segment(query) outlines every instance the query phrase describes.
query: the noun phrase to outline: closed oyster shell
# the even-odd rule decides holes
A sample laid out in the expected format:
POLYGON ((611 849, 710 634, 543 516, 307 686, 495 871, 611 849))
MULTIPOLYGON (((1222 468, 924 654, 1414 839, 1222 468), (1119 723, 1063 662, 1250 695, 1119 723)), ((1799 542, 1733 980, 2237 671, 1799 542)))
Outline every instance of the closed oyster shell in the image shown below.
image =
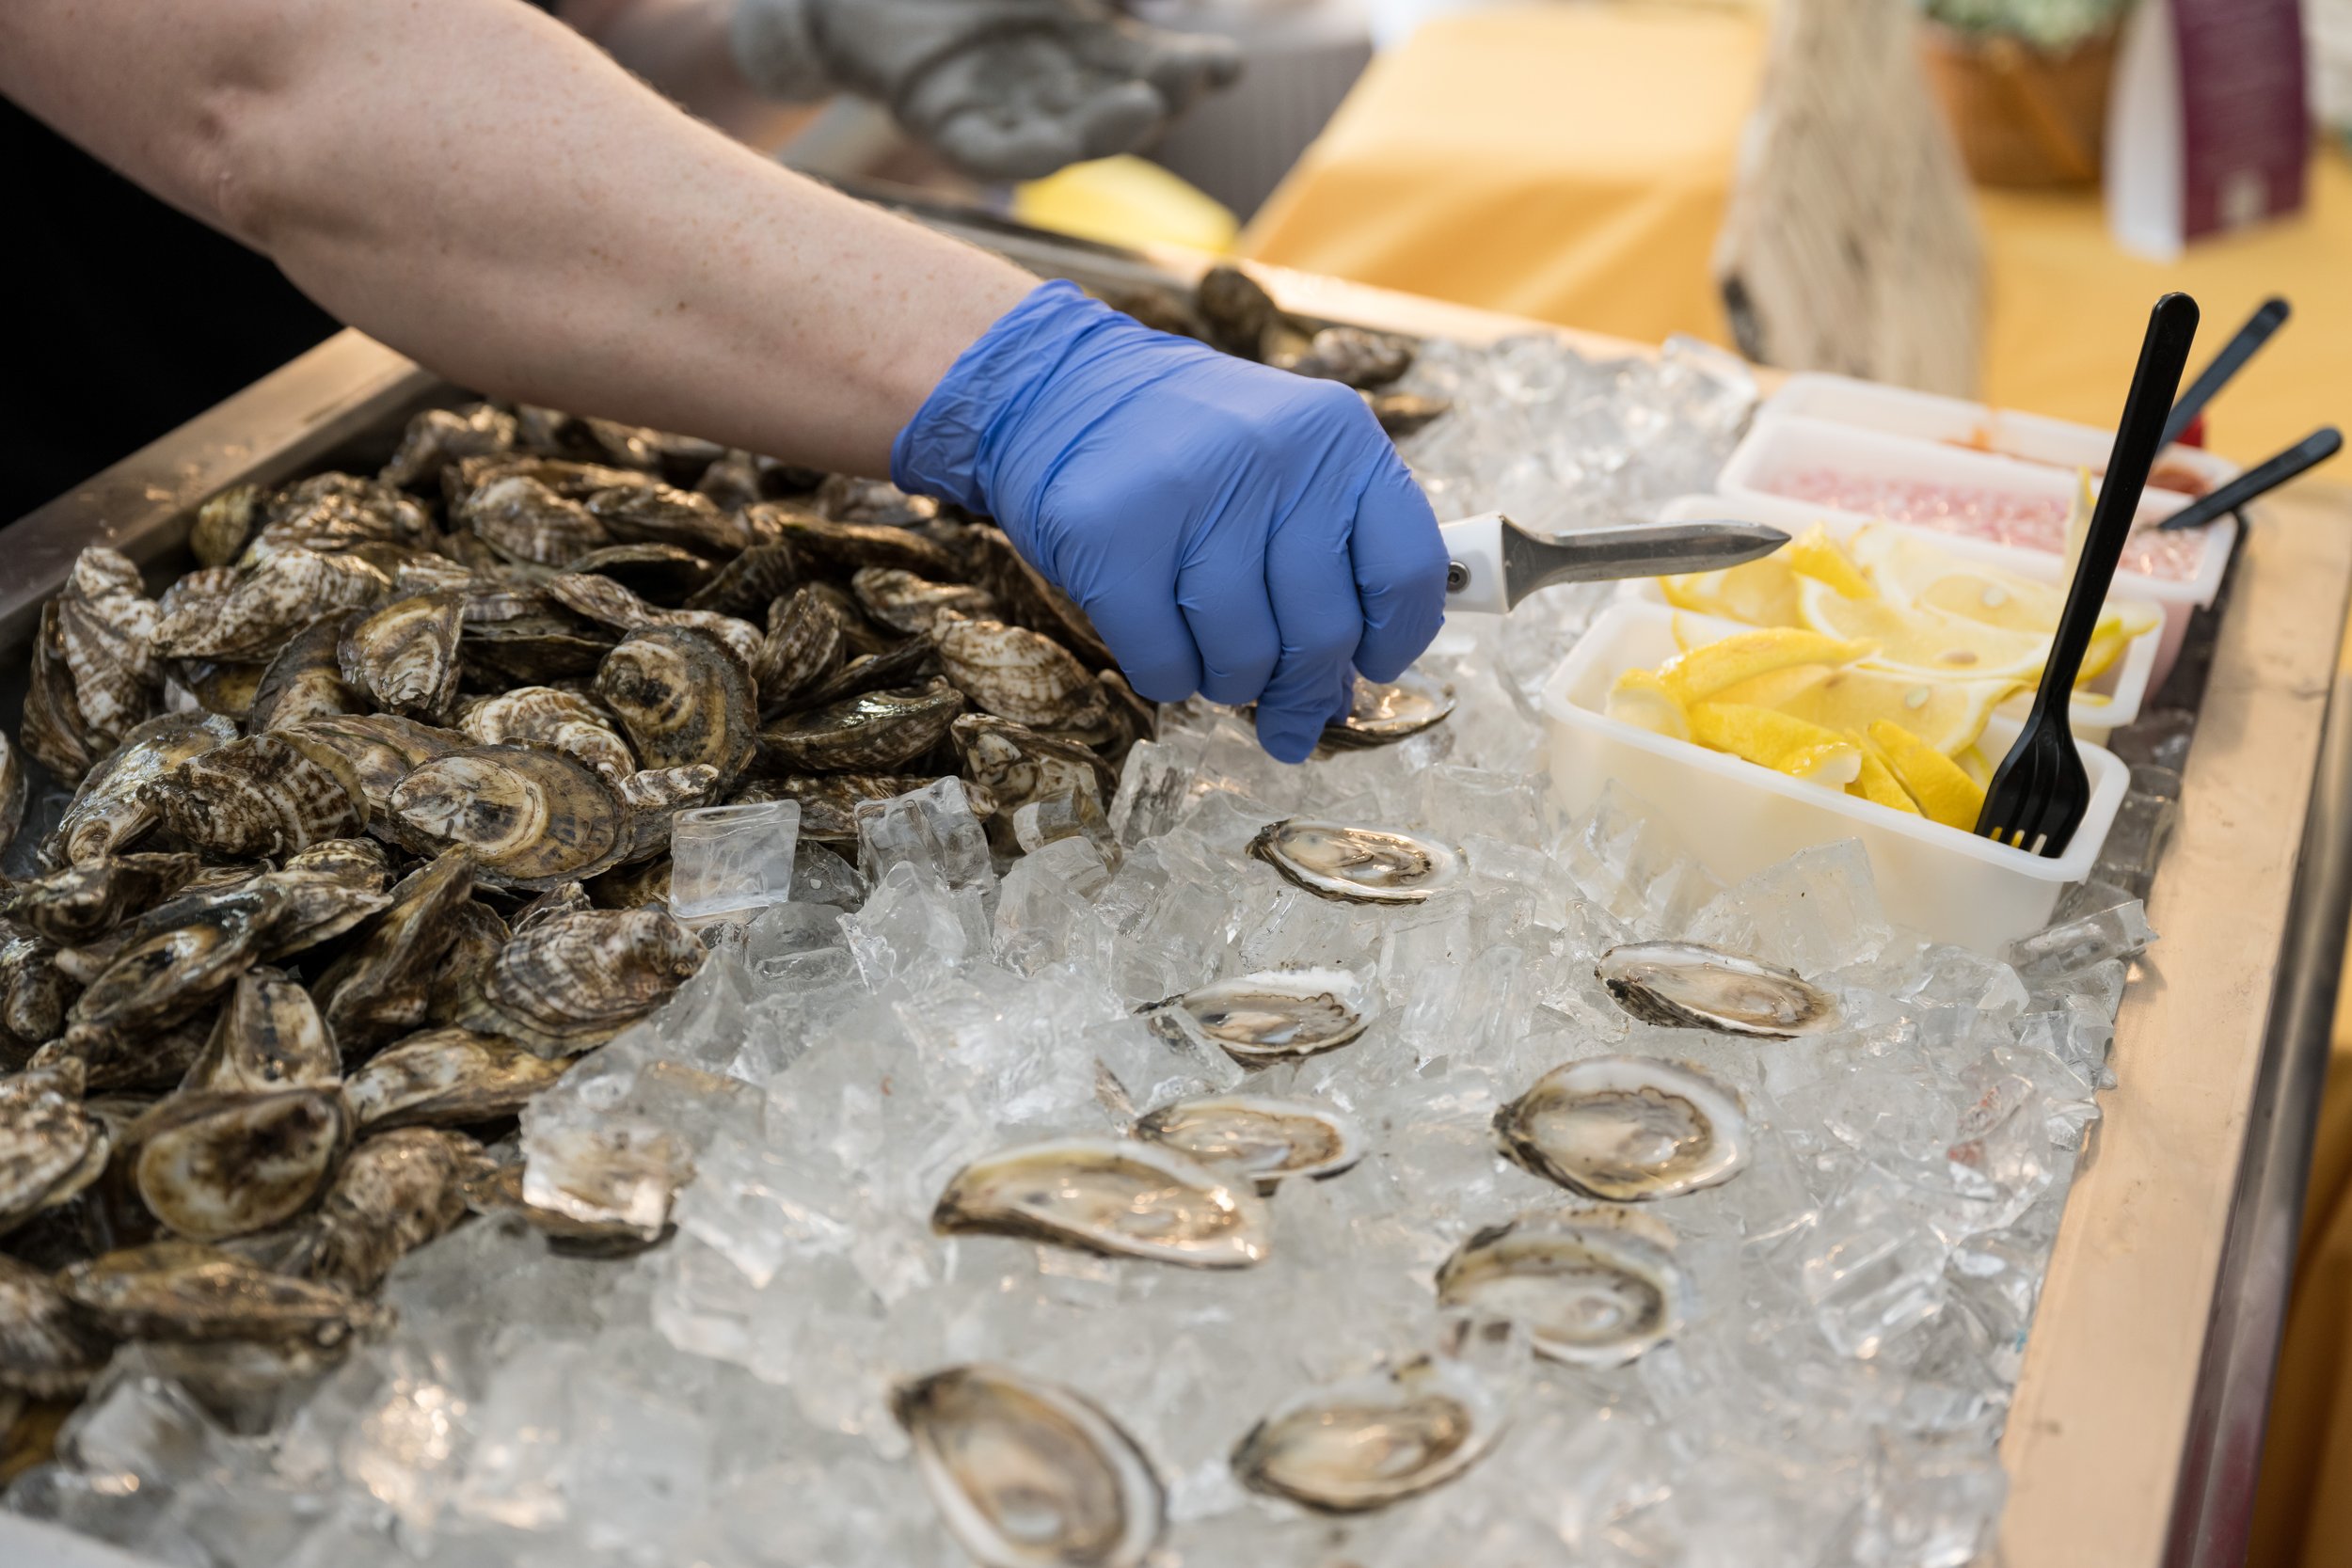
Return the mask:
POLYGON ((1388 1371, 1310 1391, 1277 1407, 1246 1434, 1232 1455, 1232 1469, 1248 1488, 1332 1514, 1376 1510, 1437 1487, 1457 1477, 1490 1450, 1508 1413, 1502 1400, 1468 1365, 1446 1358, 1422 1357, 1388 1371))
POLYGON ((323 1191, 349 1137, 348 1115, 338 1085, 317 1085, 262 1092, 184 1090, 157 1105, 132 1126, 127 1137, 135 1147, 133 1168, 139 1195, 151 1212, 174 1233, 196 1241, 215 1241, 265 1229, 308 1208, 323 1191))
POLYGON ((1248 852, 1270 864, 1293 884, 1320 897, 1335 901, 1379 904, 1417 904, 1459 882, 1464 871, 1461 855, 1449 846, 1382 828, 1292 817, 1267 826, 1251 841, 1248 852))
POLYGON ((87 1320, 61 1291, 51 1275, 0 1253, 0 1390, 10 1390, 40 1400, 63 1399, 82 1391, 105 1364, 115 1341, 87 1320))
POLYGON ((774 711, 815 687, 839 668, 846 644, 843 618, 829 599, 813 587, 803 587, 771 604, 767 616, 767 631, 753 667, 762 711, 774 711))
POLYGON ((751 762, 758 742, 758 702, 748 669, 713 638, 680 626, 632 632, 601 664, 596 682, 596 697, 615 715, 646 769, 663 769, 702 765, 714 768, 719 788, 732 783, 751 762))
POLYGON ((265 731, 329 716, 369 712, 370 696, 343 679, 340 652, 346 631, 367 620, 366 611, 355 610, 322 617, 294 634, 263 669, 249 706, 248 722, 255 731, 265 731))
POLYGON ((466 628, 460 644, 461 659, 469 676, 487 685, 516 681, 536 683, 591 673, 618 639, 612 630, 571 612, 540 590, 499 590, 470 594, 467 601, 466 628))
POLYGON ((534 1093, 558 1079, 570 1065, 569 1059, 546 1057, 511 1039, 451 1025, 412 1035, 384 1049, 344 1081, 345 1095, 361 1132, 410 1126, 463 1127, 516 1116, 534 1093))
POLYGON ((28 797, 28 784, 26 775, 16 749, 4 734, 0 734, 0 853, 4 853, 12 843, 22 824, 28 797))
POLYGON ((309 1278, 336 1285, 358 1295, 373 1292, 400 1258, 448 1230, 466 1213, 465 1179, 490 1163, 478 1145, 457 1133, 413 1127, 367 1138, 354 1148, 325 1196, 297 1267, 309 1278))
POLYGON ((80 864, 123 850, 142 837, 160 818, 146 787, 184 763, 238 737, 234 722, 211 714, 166 714, 135 727, 118 749, 86 777, 69 803, 56 832, 62 863, 80 864))
POLYGON ((109 1332, 125 1338, 187 1341, 300 1339, 330 1348, 382 1323, 381 1311, 337 1286, 275 1274, 219 1247, 185 1241, 166 1241, 115 1252, 68 1268, 57 1277, 60 1290, 109 1332))
POLYGON ((811 500, 823 516, 841 521, 903 529, 930 522, 939 516, 940 503, 933 498, 907 493, 886 480, 839 473, 824 475, 816 487, 811 500))
POLYGON ((1495 1127, 1505 1154, 1523 1167, 1585 1196, 1622 1202, 1653 1199, 1720 1184, 1744 1168, 1751 1151, 1745 1112, 1738 1094, 1692 1066, 1634 1056, 1598 1056, 1557 1067, 1496 1113, 1495 1127))
POLYGON ((978 707, 999 717, 1044 730, 1102 731, 1108 719, 1107 698, 1088 669, 1065 648, 1043 634, 994 621, 970 619, 943 610, 931 626, 945 675, 978 707))
POLYGON ((241 560, 249 565, 280 552, 299 548, 322 552, 362 552, 373 546, 412 547, 425 543, 432 531, 431 517, 418 502, 390 486, 357 475, 330 472, 305 478, 272 496, 265 504, 263 525, 248 545, 241 560))
MULTIPOLYGON (((879 652, 860 653, 808 688, 780 701, 769 701, 767 687, 762 687, 764 713, 794 713, 811 710, 873 691, 903 687, 926 674, 935 664, 935 647, 929 634, 921 634, 879 652)), ((837 619, 844 613, 828 600, 828 607, 837 619)), ((811 585, 810 594, 820 595, 823 585, 811 585)), ((844 646, 851 641, 845 630, 844 646)))
POLYGON ((27 1048, 48 1040, 58 1032, 72 996, 72 983, 57 970, 56 947, 20 929, 0 926, 0 1033, 27 1048))
POLYGON ((936 746, 964 705, 961 695, 944 679, 934 679, 921 689, 871 692, 795 715, 762 731, 761 743, 768 761, 779 769, 800 771, 881 771, 895 768, 936 746))
POLYGON ((283 735, 315 757, 320 747, 331 751, 352 768, 369 820, 381 823, 389 816, 391 791, 415 769, 466 747, 465 735, 391 714, 358 714, 312 719, 287 727, 283 735))
POLYGON ((516 438, 515 416, 487 404, 474 404, 459 409, 427 409, 411 418, 399 445, 378 477, 383 483, 412 489, 436 488, 443 470, 458 459, 505 452, 513 448, 516 438))
POLYGON ((66 1052, 87 1058, 109 1045, 127 1047, 158 1029, 183 1021, 219 996, 257 958, 285 906, 285 895, 275 888, 255 887, 183 896, 140 918, 158 927, 122 948, 72 1004, 63 1042, 66 1052))
POLYGON ((183 1090, 258 1094, 290 1087, 332 1085, 340 1081, 341 1062, 331 1037, 307 988, 279 974, 249 970, 241 975, 218 1016, 204 1052, 183 1079, 183 1090))
POLYGON ((758 667, 762 639, 757 627, 733 617, 692 610, 667 610, 649 604, 613 579, 590 573, 567 573, 549 579, 544 588, 548 596, 580 617, 628 633, 660 628, 683 628, 707 635, 724 646, 748 671, 758 667))
POLYGON ((460 673, 458 651, 463 621, 464 594, 444 591, 396 600, 347 627, 339 646, 339 661, 343 681, 368 696, 377 708, 437 723, 454 704, 460 673))
POLYGON ((388 815, 394 838, 415 852, 428 854, 457 847, 471 852, 482 882, 532 892, 591 876, 616 863, 630 847, 628 810, 614 787, 585 765, 560 753, 518 745, 459 750, 415 768, 389 795, 388 815))
POLYGON ((156 651, 174 657, 239 660, 268 660, 295 631, 322 616, 372 603, 390 589, 388 574, 358 556, 292 548, 274 554, 246 571, 224 600, 190 607, 160 621, 155 636, 156 651))
POLYGON ((935 580, 955 578, 961 574, 956 556, 936 542, 902 527, 826 519, 786 505, 764 503, 745 508, 741 515, 790 546, 803 558, 849 571, 869 566, 905 570, 935 580))
POLYGON ((524 686, 471 705, 459 716, 458 726, 465 736, 480 745, 515 743, 543 746, 570 755, 616 783, 637 770, 637 760, 612 716, 592 699, 573 691, 548 686, 524 686))
POLYGON ((987 590, 972 584, 934 582, 904 570, 869 566, 853 573, 851 585, 860 604, 873 620, 906 634, 931 630, 940 610, 946 610, 978 620, 995 620, 1000 612, 996 599, 987 590))
POLYGON ((18 922, 58 946, 72 946, 91 940, 171 895, 196 875, 200 863, 195 855, 183 853, 130 853, 98 858, 39 878, 0 888, 0 917, 18 922))
POLYGON ((506 562, 564 567, 590 551, 614 543, 612 533, 579 502, 556 492, 533 474, 516 471, 488 479, 452 505, 452 523, 469 531, 506 562))
POLYGON ((1262 358, 1263 341, 1269 330, 1281 323, 1284 315, 1263 286, 1236 266, 1217 265, 1206 271, 1195 287, 1194 305, 1212 342, 1228 353, 1254 360, 1262 358))
POLYGON ((165 823, 179 839, 209 853, 236 859, 281 855, 314 843, 358 833, 367 824, 356 772, 330 748, 304 746, 292 730, 238 738, 183 763, 148 786, 165 823))
POLYGON ((556 916, 510 941, 459 1007, 454 1022, 518 1041, 545 1056, 567 1056, 606 1041, 657 1006, 698 969, 705 953, 700 944, 664 911, 640 909, 625 911, 590 910, 556 916))
POLYGON ((95 1180, 106 1166, 111 1143, 103 1123, 87 1114, 81 1102, 84 1074, 79 1063, 68 1061, 53 1067, 29 1069, 0 1077, 0 1235, 8 1234, 40 1210, 67 1201, 95 1180))
POLYGON ((382 848, 371 839, 324 840, 289 857, 281 870, 253 879, 285 893, 288 908, 272 932, 264 957, 274 961, 340 937, 389 904, 390 871, 382 848))
POLYGON ((217 493, 200 505, 188 540, 191 550, 202 568, 215 568, 232 564, 243 553, 261 519, 263 497, 262 486, 244 483, 217 493))
POLYGON ((1393 439, 1399 439, 1416 433, 1450 412, 1454 404, 1447 399, 1408 392, 1390 390, 1364 394, 1368 405, 1384 431, 1393 439))
POLYGON ((892 1411, 912 1440, 917 1471, 951 1534, 983 1568, 1140 1568, 1166 1531, 1165 1487, 1135 1439, 1096 1404, 1066 1387, 1007 1368, 969 1365, 950 1368, 901 1385, 892 1394, 892 1411))
POLYGON ((1111 1256, 1127 1256, 1198 1268, 1245 1268, 1263 1261, 1270 1250, 1270 1216, 1256 1195, 1176 1151, 1145 1142, 1105 1138, 1067 1138, 1022 1146, 976 1160, 953 1177, 933 1209, 933 1227, 943 1232, 985 1232, 1049 1242, 1111 1256))
POLYGON ((1314 1102, 1252 1095, 1220 1095, 1176 1101, 1150 1112, 1136 1121, 1136 1135, 1177 1150, 1207 1167, 1254 1181, 1261 1193, 1270 1192, 1285 1178, 1296 1176, 1325 1180, 1353 1168, 1367 1150, 1365 1135, 1350 1118, 1314 1102))
POLYGON ((1118 775, 1090 749, 992 715, 967 713, 955 719, 949 730, 968 779, 985 787, 1005 813, 1067 790, 1085 794, 1101 803, 1117 791, 1118 775))
POLYGON ((706 559, 674 544, 640 543, 607 546, 581 557, 566 571, 606 577, 651 604, 675 608, 710 582, 716 570, 706 559))
POLYGON ((709 497, 659 483, 616 486, 592 494, 584 504, 615 540, 669 544, 707 553, 732 556, 755 543, 755 534, 739 515, 723 511, 709 497))
POLYGON ((1661 942, 1620 944, 1603 954, 1595 973, 1625 1012, 1640 1021, 1668 1028, 1698 1028, 1748 1037, 1781 1038, 1824 1032, 1837 1027, 1840 1013, 1834 996, 1791 971, 1695 943, 1661 942))
POLYGON ((1336 381, 1359 390, 1377 389, 1400 378, 1411 366, 1415 352, 1411 340, 1348 325, 1333 325, 1317 330, 1302 344, 1289 345, 1269 355, 1266 362, 1297 374, 1336 381))
POLYGON ((971 578, 989 590, 1006 610, 1001 619, 1048 635, 1095 671, 1116 668, 1116 661, 1083 610, 1020 556, 1001 531, 993 527, 977 527, 969 533, 977 560, 971 578))
POLYGON ((1673 1256, 1671 1234, 1654 1221, 1628 1211, 1574 1210, 1531 1213, 1476 1232, 1448 1258, 1436 1275, 1440 1305, 1512 1319, 1524 1326, 1536 1354, 1562 1363, 1600 1368, 1622 1366, 1672 1337, 1695 1309, 1692 1286, 1673 1256))
POLYGON ((756 545, 729 561, 687 598, 685 608, 720 613, 755 623, 763 619, 777 599, 788 595, 802 584, 801 565, 788 545, 772 543, 756 545))
POLYGON ((341 1050, 357 1054, 413 1030, 427 1019, 433 973, 456 936, 451 913, 472 895, 475 862, 464 848, 450 848, 393 886, 390 905, 371 928, 318 978, 311 990, 341 1050))

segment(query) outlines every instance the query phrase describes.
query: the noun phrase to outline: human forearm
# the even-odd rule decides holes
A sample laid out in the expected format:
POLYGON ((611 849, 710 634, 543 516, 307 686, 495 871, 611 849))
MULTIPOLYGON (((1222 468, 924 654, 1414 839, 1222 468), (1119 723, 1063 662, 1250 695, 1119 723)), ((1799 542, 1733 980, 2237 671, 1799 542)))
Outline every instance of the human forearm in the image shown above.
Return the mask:
POLYGON ((882 472, 889 441, 961 349, 1030 286, 1019 270, 822 191, 681 116, 577 36, 514 0, 354 6, 233 0, 13 0, 0 10, 0 88, 165 198, 265 250, 329 309, 454 378, 488 390, 683 430, 846 470, 882 472))

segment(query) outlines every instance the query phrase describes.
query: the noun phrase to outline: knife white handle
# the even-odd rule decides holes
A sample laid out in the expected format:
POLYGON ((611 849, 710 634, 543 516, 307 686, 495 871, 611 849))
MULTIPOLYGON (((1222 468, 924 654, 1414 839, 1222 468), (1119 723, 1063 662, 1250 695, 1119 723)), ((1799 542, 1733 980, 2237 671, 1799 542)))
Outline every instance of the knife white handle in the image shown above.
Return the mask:
POLYGON ((1448 613, 1466 611, 1502 614, 1510 609, 1502 557, 1503 514, 1488 513, 1440 525, 1450 562, 1445 607, 1448 613))

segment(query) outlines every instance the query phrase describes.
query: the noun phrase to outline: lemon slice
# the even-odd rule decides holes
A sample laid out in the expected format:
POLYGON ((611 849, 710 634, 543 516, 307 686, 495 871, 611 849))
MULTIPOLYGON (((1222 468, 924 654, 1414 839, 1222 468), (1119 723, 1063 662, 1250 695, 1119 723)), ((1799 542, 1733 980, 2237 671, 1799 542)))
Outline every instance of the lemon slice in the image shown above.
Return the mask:
POLYGON ((1675 607, 1762 626, 1795 626, 1798 622, 1797 579, 1788 563, 1779 553, 1721 571, 1661 577, 1658 580, 1667 601, 1675 607))
POLYGON ((1778 708, 1828 679, 1838 667, 1814 663, 1795 665, 1738 681, 1718 690, 1708 700, 1723 703, 1778 708))
POLYGON ((1871 653, 1869 643, 1847 641, 1794 627, 1771 627, 1743 632, 1692 647, 1660 668, 1658 674, 1672 692, 1685 704, 1710 699, 1731 686, 1794 666, 1815 664, 1844 666, 1871 653))
POLYGON ((2016 688, 2004 680, 1942 681, 1873 670, 1866 665, 1833 671, 1822 680, 1774 704, 1782 712, 1835 731, 1868 733, 1871 724, 1882 720, 1899 724, 1947 756, 1975 741, 1994 707, 2016 688))
POLYGON ((1901 786, 1877 747, 1862 734, 1852 732, 1848 737, 1855 742, 1861 752, 1860 773, 1849 791, 1880 805, 1912 816, 1921 815, 1917 805, 1901 786))
POLYGON ((1877 590, 1856 563, 1832 540, 1825 526, 1818 522, 1786 550, 1790 568, 1800 576, 1824 583, 1843 596, 1851 598, 1875 597, 1877 590))
POLYGON ((1973 744, 1955 753, 1954 760, 1967 777, 1981 789, 1989 786, 1993 769, 1992 764, 1979 746, 1973 744))
POLYGON ((1915 800, 1922 814, 1934 822, 1972 832, 1984 804, 1985 791, 1957 763, 1899 724, 1883 720, 1870 724, 1867 734, 1885 754, 1888 767, 1904 790, 1915 800))
POLYGON ((1620 674, 1607 699, 1606 711, 1610 718, 1677 739, 1689 740, 1692 735, 1682 703, 1659 675, 1647 670, 1630 669, 1620 674))
POLYGON ((1841 735, 1772 710, 1741 705, 1701 703, 1689 708, 1692 737, 1699 743, 1796 778, 1843 788, 1860 776, 1862 752, 1854 742, 1841 735))
POLYGON ((1876 668, 1936 678, 2031 682, 2047 655, 2049 638, 1961 619, 1924 608, 1906 608, 1880 598, 1848 599, 1820 582, 1807 579, 1800 593, 1800 609, 1806 626, 1825 636, 1878 644, 1868 662, 1876 668))

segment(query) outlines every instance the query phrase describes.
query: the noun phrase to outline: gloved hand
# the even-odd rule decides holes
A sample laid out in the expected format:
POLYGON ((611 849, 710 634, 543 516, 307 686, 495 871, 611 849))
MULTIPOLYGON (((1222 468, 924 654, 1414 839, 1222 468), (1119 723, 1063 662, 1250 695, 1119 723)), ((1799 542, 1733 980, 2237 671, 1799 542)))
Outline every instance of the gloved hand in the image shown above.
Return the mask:
POLYGON ((739 68, 755 89, 781 100, 809 100, 845 89, 886 104, 905 130, 971 174, 995 180, 1040 178, 1073 162, 1137 149, 1204 91, 1230 84, 1239 70, 1238 53, 1228 40, 1152 30, 1118 16, 1098 0, 739 0, 731 20, 731 45, 739 68))
POLYGON ((1197 691, 1219 704, 1256 704, 1260 743, 1283 762, 1304 760, 1327 721, 1347 711, 1354 669, 1376 680, 1393 679, 1424 649, 1441 623, 1448 558, 1430 506, 1359 396, 1343 386, 1256 365, 1149 328, 1058 281, 1040 286, 965 350, 894 442, 894 481, 993 516, 1026 559, 1085 609, 1139 694, 1177 702, 1197 691))

